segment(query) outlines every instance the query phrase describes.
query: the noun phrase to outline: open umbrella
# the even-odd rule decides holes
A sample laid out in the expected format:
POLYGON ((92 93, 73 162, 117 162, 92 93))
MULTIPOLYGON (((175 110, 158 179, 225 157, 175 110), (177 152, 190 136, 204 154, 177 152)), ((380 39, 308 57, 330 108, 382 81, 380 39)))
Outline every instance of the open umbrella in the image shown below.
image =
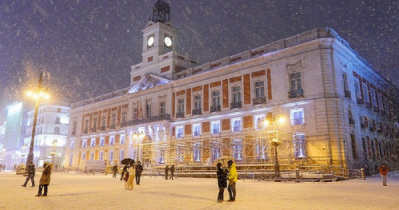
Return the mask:
POLYGON ((233 157, 227 156, 224 156, 220 157, 214 160, 212 164, 212 166, 216 167, 218 163, 222 163, 224 167, 227 167, 228 163, 229 160, 233 160, 231 161, 235 162, 235 159, 233 157))
POLYGON ((127 165, 130 164, 134 164, 135 161, 133 159, 129 158, 123 158, 125 159, 121 160, 121 164, 127 165))

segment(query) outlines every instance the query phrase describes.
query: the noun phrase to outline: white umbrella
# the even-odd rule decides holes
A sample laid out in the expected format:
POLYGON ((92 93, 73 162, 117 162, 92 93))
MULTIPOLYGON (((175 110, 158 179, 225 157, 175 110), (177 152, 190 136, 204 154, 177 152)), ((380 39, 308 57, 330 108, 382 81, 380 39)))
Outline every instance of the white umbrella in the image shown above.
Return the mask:
POLYGON ((214 160, 212 164, 212 166, 216 167, 218 163, 222 163, 224 167, 227 167, 228 165, 228 161, 231 160, 234 162, 235 162, 235 159, 233 157, 227 156, 224 156, 220 157, 214 160))

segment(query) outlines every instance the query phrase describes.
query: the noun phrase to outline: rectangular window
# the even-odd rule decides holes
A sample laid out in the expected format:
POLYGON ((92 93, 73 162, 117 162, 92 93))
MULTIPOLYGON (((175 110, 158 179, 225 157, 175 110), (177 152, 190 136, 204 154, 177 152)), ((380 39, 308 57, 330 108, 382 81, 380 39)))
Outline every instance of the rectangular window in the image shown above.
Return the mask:
POLYGON ((74 149, 74 141, 71 141, 70 145, 70 149, 74 149))
POLYGON ((102 138, 100 138, 100 146, 104 146, 105 142, 105 140, 102 136, 102 138))
POLYGON ((241 102, 241 87, 239 86, 235 86, 233 87, 232 88, 232 103, 236 103, 241 102))
POLYGON ((231 126, 232 128, 232 132, 240 132, 242 128, 241 125, 241 118, 235 118, 230 122, 232 122, 231 126))
POLYGON ((180 113, 184 113, 184 99, 178 99, 178 112, 180 113))
POLYGON ((199 136, 201 135, 201 124, 194 124, 193 127, 193 136, 196 136, 194 137, 199 136))
POLYGON ((368 91, 368 87, 366 83, 362 82, 362 86, 363 94, 364 97, 363 98, 365 103, 370 103, 369 93, 368 91))
POLYGON ((368 159, 367 154, 367 147, 365 138, 362 138, 363 153, 363 156, 366 161, 368 159))
POLYGON ((60 117, 56 117, 55 123, 58 124, 60 124, 60 117))
POLYGON ((352 153, 353 159, 356 159, 354 160, 358 159, 357 147, 356 144, 356 139, 354 134, 351 134, 351 139, 352 153))
POLYGON ((199 143, 195 143, 193 149, 194 150, 193 153, 194 153, 193 156, 195 162, 200 162, 201 160, 201 144, 199 143))
POLYGON ((116 137, 112 136, 110 138, 110 145, 114 145, 115 143, 115 138, 116 137))
POLYGON ((87 140, 83 140, 82 143, 82 148, 86 148, 87 146, 87 140))
POLYGON ((87 133, 89 125, 89 121, 87 118, 84 123, 84 133, 87 133))
POLYGON ((70 154, 69 159, 69 166, 72 166, 73 158, 73 154, 70 154))
POLYGON ((264 81, 258 81, 256 82, 255 83, 255 98, 260 98, 265 97, 264 88, 265 90, 264 85, 264 81))
POLYGON ((91 147, 94 147, 95 145, 95 140, 97 139, 93 138, 91 140, 90 146, 91 144, 91 147))
POLYGON ((93 123, 92 128, 95 130, 97 126, 97 118, 93 118, 93 123))
POLYGON ((183 126, 180 126, 176 127, 176 138, 183 138, 184 132, 183 126))
POLYGON ((183 162, 184 156, 184 146, 182 145, 178 145, 176 152, 176 155, 179 162, 183 162))
POLYGON ((343 84, 344 91, 348 91, 349 90, 347 78, 347 74, 345 72, 342 74, 343 84))
POLYGON ((195 95, 194 98, 194 108, 195 110, 199 110, 203 109, 201 107, 202 102, 201 97, 201 95, 195 95))
POLYGON ((122 113, 122 123, 125 122, 127 122, 127 113, 128 112, 124 111, 122 113))
POLYGON ((216 90, 218 91, 213 91, 212 94, 212 106, 215 107, 219 107, 220 105, 220 91, 216 90))
POLYGON ((291 124, 294 125, 300 125, 305 123, 304 116, 304 109, 302 108, 299 108, 295 109, 291 109, 290 112, 291 124))
POLYGON ((159 115, 162 116, 166 114, 165 110, 167 109, 165 108, 166 106, 165 102, 160 102, 159 105, 159 115))
POLYGON ((94 160, 94 152, 91 152, 90 156, 90 160, 94 160))
POLYGON ((236 139, 238 140, 233 140, 233 157, 237 160, 241 160, 243 159, 242 152, 243 152, 242 149, 242 140, 240 139, 236 139))
POLYGON ((151 117, 152 115, 152 108, 151 103, 148 103, 147 101, 146 108, 146 113, 147 117, 151 117))
POLYGON ((102 117, 102 121, 101 125, 104 127, 106 127, 106 117, 102 117))
POLYGON ((257 159, 260 160, 266 160, 267 158, 267 145, 266 147, 267 143, 267 140, 262 138, 260 139, 256 139, 256 151, 257 159))
MULTIPOLYGON (((125 144, 125 136, 123 135, 121 135, 120 138, 121 139, 120 142, 121 145, 125 144)), ((122 159, 121 158, 121 160, 122 160, 122 159)))
POLYGON ((377 107, 377 102, 376 93, 374 88, 371 88, 370 90, 372 101, 373 106, 376 107, 377 107))
POLYGON ((165 160, 165 150, 163 146, 162 145, 159 149, 159 164, 164 164, 165 160))
POLYGON ((100 151, 100 155, 99 159, 102 160, 103 160, 103 151, 100 151))
POLYGON ((59 135, 60 133, 60 127, 54 127, 54 134, 55 134, 59 135))
POLYGON ((220 143, 218 142, 213 142, 212 145, 212 160, 214 160, 220 157, 220 143))
POLYGON ((263 114, 261 115, 255 115, 254 117, 254 121, 255 129, 260 130, 258 129, 262 129, 264 128, 264 124, 263 123, 265 119, 265 115, 263 114))
POLYGON ((137 119, 138 117, 138 109, 137 108, 133 108, 133 119, 137 119))
POLYGON ((82 156, 82 160, 85 160, 86 158, 86 153, 83 153, 82 156))
POLYGON ((116 121, 117 117, 115 112, 113 115, 112 113, 111 121, 112 119, 111 124, 111 126, 115 126, 116 125, 116 121))
POLYGON ((73 126, 72 133, 73 135, 76 134, 77 122, 73 122, 73 126))
POLYGON ((113 160, 113 150, 110 150, 109 155, 109 163, 112 164, 113 160))
POLYGON ((211 122, 211 127, 212 131, 211 129, 212 134, 220 134, 220 121, 215 121, 211 122))
POLYGON ((295 158, 305 158, 306 156, 306 146, 305 135, 303 134, 295 134, 297 135, 293 135, 294 147, 294 152, 295 158))
POLYGON ((354 82, 354 86, 357 100, 358 99, 362 99, 361 92, 360 91, 360 87, 358 81, 355 80, 354 82))
POLYGON ((120 158, 119 156, 120 159, 118 160, 123 160, 124 158, 124 151, 122 148, 120 151, 120 158))

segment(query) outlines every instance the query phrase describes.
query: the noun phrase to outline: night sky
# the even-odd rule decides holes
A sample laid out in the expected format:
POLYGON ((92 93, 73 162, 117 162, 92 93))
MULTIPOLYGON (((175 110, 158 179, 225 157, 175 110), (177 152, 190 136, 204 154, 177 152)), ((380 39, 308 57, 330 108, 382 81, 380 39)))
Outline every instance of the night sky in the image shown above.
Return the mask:
MULTIPOLYGON (((49 88, 54 99, 78 101, 128 87, 130 76, 130 66, 141 62, 142 40, 142 30, 148 22, 148 17, 152 15, 152 6, 155 0, 33 0, 1 0, 0 5, 0 105, 1 112, 0 120, 4 120, 5 106, 17 101, 27 101, 23 91, 36 85, 40 71, 50 72, 50 78, 43 83, 49 88)), ((377 70, 382 73, 395 84, 399 85, 399 75, 396 64, 399 59, 399 0, 393 0, 237 0, 170 0, 172 22, 180 31, 178 52, 189 55, 203 63, 211 61, 264 45, 268 43, 319 27, 331 27, 377 70)))

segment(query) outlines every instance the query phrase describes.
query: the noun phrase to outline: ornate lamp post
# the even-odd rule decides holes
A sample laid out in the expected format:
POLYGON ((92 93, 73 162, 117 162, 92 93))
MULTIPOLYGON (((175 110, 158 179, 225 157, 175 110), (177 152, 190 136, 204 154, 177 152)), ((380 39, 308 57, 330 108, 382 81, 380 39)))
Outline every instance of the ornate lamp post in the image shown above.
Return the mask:
POLYGON ((49 97, 48 93, 47 92, 42 86, 42 79, 43 73, 40 73, 39 81, 39 85, 37 89, 33 91, 28 91, 27 94, 30 97, 34 98, 36 102, 35 105, 34 120, 33 122, 32 135, 30 143, 29 152, 27 158, 26 165, 28 165, 32 160, 33 162, 33 154, 34 140, 36 128, 37 118, 39 104, 41 99, 48 99, 49 97))
POLYGON ((274 160, 275 166, 274 164, 275 181, 279 181, 281 176, 280 175, 280 169, 278 159, 278 147, 281 143, 279 140, 278 134, 278 130, 276 129, 276 125, 277 121, 279 124, 284 124, 285 120, 285 118, 281 116, 277 119, 273 119, 270 121, 267 119, 263 122, 265 127, 268 127, 271 123, 272 125, 273 133, 273 137, 270 143, 274 148, 274 160))

